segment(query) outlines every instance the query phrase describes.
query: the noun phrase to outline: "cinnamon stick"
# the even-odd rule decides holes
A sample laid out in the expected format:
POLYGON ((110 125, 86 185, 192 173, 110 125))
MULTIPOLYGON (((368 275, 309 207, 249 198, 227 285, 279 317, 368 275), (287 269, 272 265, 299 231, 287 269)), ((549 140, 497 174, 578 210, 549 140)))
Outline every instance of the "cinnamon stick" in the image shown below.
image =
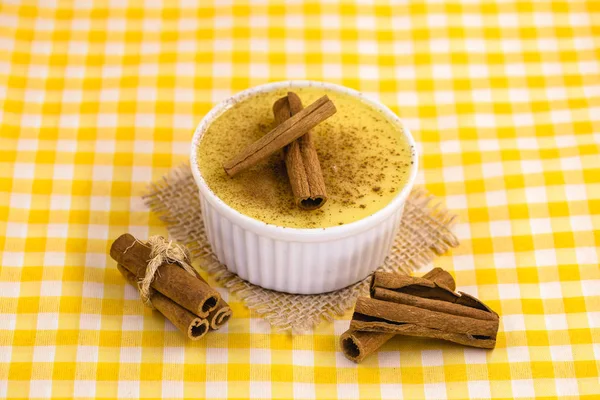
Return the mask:
MULTIPOLYGON (((430 310, 398 303, 389 302, 361 296, 357 301, 350 329, 360 329, 352 324, 357 321, 378 323, 377 327, 394 329, 398 325, 409 325, 442 331, 442 333, 447 333, 494 338, 498 329, 498 319, 480 319, 472 317, 467 317, 430 310)), ((373 331, 386 331, 378 328, 373 331)))
MULTIPOLYGON (((216 330, 228 322, 233 313, 227 302, 226 303, 221 296, 216 306, 209 314, 207 319, 212 330, 216 330)), ((208 284, 197 271, 194 270, 196 277, 208 285, 208 284)))
POLYGON ((385 343, 395 336, 397 333, 379 332, 353 330, 349 330, 343 333, 340 339, 342 350, 345 356, 349 359, 358 363, 362 361, 366 357, 381 347, 385 343))
MULTIPOLYGON (((216 307, 220 297, 219 293, 202 280, 196 278, 175 264, 164 263, 159 267, 151 286, 166 297, 202 318, 206 318, 216 307)), ((131 234, 123 234, 111 245, 110 256, 138 278, 143 277, 150 257, 151 249, 138 241, 131 234)))
MULTIPOLYGON (((323 206, 327 200, 326 190, 323 176, 316 149, 313 142, 311 131, 294 141, 284 148, 286 169, 296 204, 300 209, 311 210, 317 209, 323 206)), ((276 101, 273 106, 273 110, 276 124, 280 124, 294 115, 300 112, 303 108, 301 100, 297 94, 293 92, 288 92, 287 96, 276 101)))
MULTIPOLYGON (((204 336, 209 330, 209 320, 200 318, 162 294, 151 288, 150 293, 150 300, 152 304, 158 311, 191 340, 198 340, 204 336)), ((138 288, 138 280, 136 276, 123 266, 117 263, 117 268, 126 280, 133 286, 138 288)))
POLYGON ((383 288, 372 288, 371 297, 375 299, 407 305, 433 311, 446 313, 454 315, 480 319, 498 321, 498 315, 475 308, 467 307, 460 304, 438 300, 434 300, 411 295, 383 288))
POLYGON ((456 290, 456 286, 455 281, 451 274, 441 268, 435 267, 421 278, 434 282, 438 285, 446 287, 452 291, 456 290))
POLYGON ((484 336, 447 332, 436 329, 420 326, 416 324, 402 324, 398 325, 391 323, 372 321, 362 321, 353 319, 350 326, 350 330, 355 330, 363 332, 383 333, 387 334, 440 339, 467 346, 480 348, 491 349, 495 347, 496 340, 495 336, 484 336))
POLYGON ((405 276, 391 273, 379 272, 375 272, 371 282, 371 297, 383 300, 400 302, 404 304, 412 305, 416 304, 425 305, 436 305, 452 312, 462 312, 471 315, 478 315, 481 319, 486 314, 489 318, 498 319, 498 315, 479 300, 463 292, 455 292, 447 286, 439 283, 440 281, 432 281, 428 279, 405 276), (411 297, 411 304, 407 303, 408 296, 411 297), (482 311, 477 313, 478 309, 482 311))
POLYGON ((207 319, 210 325, 210 329, 216 330, 228 322, 228 321, 232 315, 232 310, 225 301, 221 298, 218 303, 215 309, 209 313, 207 319))
POLYGON ((271 131, 244 149, 225 163, 223 167, 228 175, 233 177, 238 173, 254 165, 305 134, 311 129, 335 113, 336 109, 334 105, 326 95, 319 99, 293 116, 277 126, 271 131))
MULTIPOLYGON (((341 344, 344 355, 352 361, 359 362, 382 346, 386 342, 396 335, 396 333, 377 332, 354 330, 350 329, 341 336, 341 344)), ((432 281, 441 286, 444 286, 454 290, 456 286, 453 277, 446 271, 440 268, 435 268, 424 275, 421 279, 432 281)))
POLYGON ((452 291, 428 279, 390 273, 376 272, 373 276, 371 283, 371 292, 378 287, 405 293, 416 296, 453 302, 460 296, 452 291))

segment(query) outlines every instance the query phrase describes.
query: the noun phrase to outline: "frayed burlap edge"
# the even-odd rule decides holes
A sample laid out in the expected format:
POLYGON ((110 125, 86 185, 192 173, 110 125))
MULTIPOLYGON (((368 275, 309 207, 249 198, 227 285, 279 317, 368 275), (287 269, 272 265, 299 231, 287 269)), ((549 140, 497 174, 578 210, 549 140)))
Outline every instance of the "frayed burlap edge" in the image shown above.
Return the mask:
MULTIPOLYGON (((201 267, 214 277, 216 281, 238 297, 252 310, 268 321, 276 330, 291 330, 298 333, 311 329, 324 320, 331 321, 335 316, 343 314, 353 306, 358 296, 366 293, 368 286, 368 278, 344 289, 328 293, 315 295, 297 295, 278 292, 262 288, 245 281, 227 270, 225 266, 218 261, 212 251, 205 235, 197 189, 189 165, 183 165, 173 169, 167 176, 149 186, 148 191, 143 197, 145 204, 165 223, 170 234, 173 238, 189 247, 194 258, 199 258, 201 267)), ((458 240, 450 229, 455 218, 429 195, 424 189, 417 188, 412 191, 406 203, 402 221, 391 254, 380 268, 382 270, 409 273, 431 262, 435 256, 443 254, 450 248, 458 246, 458 240)))

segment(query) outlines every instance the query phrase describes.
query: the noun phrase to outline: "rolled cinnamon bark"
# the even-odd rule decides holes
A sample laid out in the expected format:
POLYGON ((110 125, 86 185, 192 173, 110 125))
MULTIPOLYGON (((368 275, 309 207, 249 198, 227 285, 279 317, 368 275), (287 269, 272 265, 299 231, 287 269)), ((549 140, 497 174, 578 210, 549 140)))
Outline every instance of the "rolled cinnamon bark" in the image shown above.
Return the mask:
MULTIPOLYGON (((284 148, 286 169, 296 205, 300 208, 306 210, 312 210, 317 209, 323 206, 327 200, 325 184, 316 149, 310 131, 306 134, 294 141, 284 148)), ((288 92, 287 96, 276 101, 273 106, 273 111, 276 124, 281 124, 292 116, 300 112, 303 108, 301 100, 297 94, 293 92, 288 92)))
POLYGON ((377 332, 354 330, 349 330, 342 334, 340 340, 343 353, 349 359, 358 363, 382 346, 386 342, 396 335, 397 333, 377 332))
MULTIPOLYGON (((159 267, 151 286, 166 297, 200 317, 205 318, 215 309, 220 298, 219 293, 202 280, 197 279, 177 265, 166 263, 159 267)), ((151 249, 138 241, 131 234, 124 234, 115 240, 110 250, 111 257, 138 278, 143 277, 150 257, 151 249)))
MULTIPOLYGON (((487 318, 498 319, 498 315, 479 300, 463 292, 456 293, 451 287, 455 288, 454 280, 450 285, 425 278, 418 278, 383 272, 375 272, 371 284, 371 297, 377 299, 397 302, 409 305, 426 306, 430 310, 438 310, 428 306, 442 307, 447 312, 453 312, 466 313, 470 316, 478 315, 478 318, 487 318)), ((444 282, 449 282, 446 276, 437 271, 431 271, 436 279, 440 279, 444 282)))
POLYGON ((215 309, 211 311, 207 318, 210 324, 211 329, 216 330, 228 322, 228 321, 232 315, 232 310, 225 301, 221 298, 218 303, 215 309))
POLYGON ((413 277, 406 275, 401 275, 393 273, 379 272, 375 272, 371 282, 371 297, 375 288, 383 288, 404 293, 411 295, 452 302, 456 301, 460 296, 449 289, 444 285, 440 285, 424 277, 423 278, 413 277))
MULTIPOLYGON (((207 318, 209 322, 211 329, 216 330, 228 322, 233 313, 227 302, 226 303, 221 296, 219 300, 216 307, 209 314, 207 318)), ((208 285, 208 284, 197 271, 194 270, 196 276, 200 280, 208 285)))
MULTIPOLYGON (((341 336, 341 346, 345 356, 351 360, 356 362, 360 362, 366 357, 375 351, 390 339, 396 335, 396 333, 392 333, 365 331, 359 331, 350 329, 341 336)), ((424 275, 421 279, 433 281, 441 286, 444 286, 454 290, 456 286, 453 277, 446 271, 440 268, 435 268, 424 275)), ((371 284, 373 287, 373 279, 371 284)))
POLYGON ((351 322, 350 329, 362 332, 382 333, 396 335, 410 336, 432 338, 445 340, 467 346, 481 348, 490 349, 495 347, 496 339, 495 334, 492 336, 447 332, 422 326, 415 324, 407 324, 401 323, 397 324, 380 321, 361 321, 354 318, 351 322))
POLYGON ((434 282, 438 285, 446 287, 452 291, 456 291, 456 286, 455 281, 451 274, 441 268, 435 267, 421 278, 434 282))
POLYGON ((371 296, 374 299, 397 303, 405 305, 412 306, 428 310, 446 313, 461 316, 480 319, 497 321, 499 316, 493 313, 455 303, 418 297, 380 287, 372 289, 371 296))
MULTIPOLYGON (((153 306, 168 320, 191 340, 198 340, 204 336, 209 330, 209 320, 200 318, 181 306, 155 290, 150 288, 150 300, 153 306)), ((134 287, 138 288, 138 280, 134 274, 119 263, 116 267, 126 280, 134 287)))
MULTIPOLYGON (((495 339, 498 328, 498 318, 490 319, 480 319, 472 317, 466 317, 422 308, 365 297, 360 297, 357 301, 350 329, 360 329, 352 324, 355 320, 360 321, 378 323, 377 327, 388 327, 395 330, 397 325, 411 324, 420 327, 438 330, 444 333, 461 334, 473 336, 478 336, 495 339)), ((384 331, 384 329, 372 329, 376 331, 384 331)))

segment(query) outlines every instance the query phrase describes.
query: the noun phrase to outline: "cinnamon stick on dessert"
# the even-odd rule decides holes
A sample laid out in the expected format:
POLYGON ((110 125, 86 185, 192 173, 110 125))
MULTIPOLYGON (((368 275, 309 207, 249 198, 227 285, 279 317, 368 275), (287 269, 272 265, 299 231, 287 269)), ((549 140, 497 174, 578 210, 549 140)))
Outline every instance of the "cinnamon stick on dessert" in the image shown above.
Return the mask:
MULTIPOLYGON (((175 264, 164 263, 158 269, 151 286, 163 295, 202 318, 208 317, 209 313, 215 309, 220 299, 219 293, 202 280, 196 278, 175 264)), ((144 277, 148 261, 150 257, 151 249, 138 241, 131 234, 123 234, 112 245, 110 251, 111 257, 139 279, 144 277)))
MULTIPOLYGON (((295 202, 298 207, 307 210, 313 210, 322 207, 327 200, 325 184, 316 149, 310 131, 294 141, 284 148, 286 169, 294 197, 295 202)), ((301 100, 298 95, 292 92, 288 92, 287 96, 276 101, 273 106, 273 110, 276 124, 280 124, 302 110, 303 106, 301 100)))
MULTIPOLYGON (((348 358, 356 362, 361 362, 367 356, 374 352, 390 339, 396 335, 395 333, 363 331, 349 330, 342 335, 340 340, 344 354, 348 358)), ((440 268, 435 268, 424 275, 421 279, 429 280, 441 286, 445 286, 451 290, 455 290, 456 286, 453 277, 446 271, 440 268)))
POLYGON ((244 149, 225 163, 223 167, 229 176, 233 176, 242 171, 254 165, 305 134, 311 129, 335 113, 336 109, 334 105, 326 95, 319 99, 293 116, 277 126, 271 131, 244 149))
MULTIPOLYGON (((158 311, 191 340, 197 340, 203 337, 209 331, 209 320, 200 318, 162 294, 153 289, 150 289, 150 300, 152 304, 158 311)), ((123 266, 117 263, 117 268, 126 280, 133 286, 138 288, 138 280, 136 276, 123 266)))

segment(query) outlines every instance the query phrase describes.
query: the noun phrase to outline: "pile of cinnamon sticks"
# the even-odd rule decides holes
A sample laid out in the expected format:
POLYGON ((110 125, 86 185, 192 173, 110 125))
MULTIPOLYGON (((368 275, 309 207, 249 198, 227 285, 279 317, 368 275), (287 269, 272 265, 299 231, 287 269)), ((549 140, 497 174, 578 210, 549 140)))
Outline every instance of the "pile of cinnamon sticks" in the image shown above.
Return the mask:
POLYGON ((284 150, 286 168, 296 205, 300 208, 306 210, 314 210, 323 206, 327 200, 325 184, 316 149, 312 140, 310 130, 336 112, 335 106, 327 96, 323 96, 305 108, 297 94, 293 92, 288 92, 287 96, 278 99, 273 106, 276 127, 258 140, 248 146, 223 165, 225 172, 231 177, 255 165, 262 160, 280 150, 284 150))
POLYGON ((479 300, 463 292, 455 293, 455 281, 450 274, 438 267, 420 278, 377 271, 373 276, 370 291, 370 297, 361 297, 357 301, 349 330, 340 337, 342 349, 346 357, 356 362, 360 362, 367 356, 375 351, 395 335, 412 336, 441 339, 468 346, 489 349, 494 348, 499 324, 499 316, 479 300))
MULTIPOLYGON (((197 340, 201 338, 210 330, 216 330, 227 322, 232 314, 230 307, 212 287, 197 273, 193 276, 176 264, 163 263, 158 269, 151 284, 150 295, 150 301, 153 307, 160 312, 190 339, 197 340)), ((124 234, 114 241, 110 250, 111 257, 118 263, 117 267, 119 271, 129 283, 138 288, 138 283, 144 276, 151 253, 151 248, 147 246, 129 234, 124 234)))

